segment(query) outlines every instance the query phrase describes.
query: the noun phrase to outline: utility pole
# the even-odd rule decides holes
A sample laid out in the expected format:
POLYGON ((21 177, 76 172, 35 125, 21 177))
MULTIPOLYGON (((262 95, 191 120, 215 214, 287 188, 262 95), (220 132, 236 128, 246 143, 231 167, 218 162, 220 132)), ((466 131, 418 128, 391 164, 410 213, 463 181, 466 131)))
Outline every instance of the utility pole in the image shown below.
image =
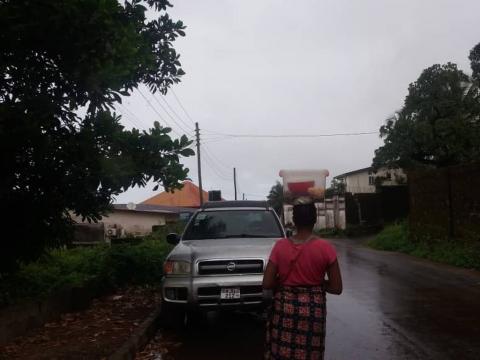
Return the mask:
POLYGON ((233 171, 234 185, 235 199, 236 201, 237 199, 237 192, 236 177, 236 169, 234 166, 233 171))
POLYGON ((200 133, 198 125, 198 122, 196 122, 195 125, 196 142, 197 150, 197 158, 198 174, 199 190, 200 202, 200 206, 204 205, 203 204, 203 189, 202 185, 201 166, 200 145, 200 133))

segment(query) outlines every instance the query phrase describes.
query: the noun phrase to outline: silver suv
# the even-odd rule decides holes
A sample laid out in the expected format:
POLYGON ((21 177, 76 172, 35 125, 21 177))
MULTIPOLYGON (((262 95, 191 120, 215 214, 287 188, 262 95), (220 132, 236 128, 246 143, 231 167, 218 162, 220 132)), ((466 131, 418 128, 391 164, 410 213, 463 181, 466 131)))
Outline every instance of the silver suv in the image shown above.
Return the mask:
POLYGON ((263 304, 262 279, 268 257, 275 241, 285 236, 285 232, 275 212, 263 201, 219 201, 207 203, 191 217, 181 237, 176 234, 169 234, 167 238, 168 242, 176 245, 167 258, 164 265, 164 276, 162 280, 162 312, 168 316, 184 316, 186 310, 211 309, 259 306, 263 304))

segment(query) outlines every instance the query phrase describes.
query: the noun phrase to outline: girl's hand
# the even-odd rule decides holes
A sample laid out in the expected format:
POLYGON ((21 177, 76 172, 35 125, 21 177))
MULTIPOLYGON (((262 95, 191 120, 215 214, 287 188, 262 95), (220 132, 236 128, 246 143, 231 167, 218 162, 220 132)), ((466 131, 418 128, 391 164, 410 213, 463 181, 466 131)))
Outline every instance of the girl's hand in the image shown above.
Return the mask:
POLYGON ((342 279, 339 265, 337 260, 336 260, 327 268, 327 272, 328 280, 324 282, 325 286, 325 291, 329 293, 338 295, 342 293, 343 289, 342 279))
POLYGON ((263 289, 268 290, 273 290, 277 285, 277 267, 273 262, 269 261, 265 270, 263 280, 263 284, 262 282, 263 289))

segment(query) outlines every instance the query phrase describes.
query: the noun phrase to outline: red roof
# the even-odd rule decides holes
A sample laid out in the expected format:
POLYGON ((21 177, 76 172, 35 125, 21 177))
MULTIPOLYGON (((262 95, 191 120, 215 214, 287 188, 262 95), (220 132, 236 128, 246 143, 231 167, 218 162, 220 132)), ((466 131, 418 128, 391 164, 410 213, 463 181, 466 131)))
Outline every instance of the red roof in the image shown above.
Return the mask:
MULTIPOLYGON (((185 181, 183 184, 183 188, 172 192, 162 192, 142 202, 141 204, 154 205, 165 205, 169 206, 190 207, 200 207, 200 190, 196 185, 189 181, 185 181)), ((208 201, 208 192, 203 191, 203 198, 204 202, 208 201)))

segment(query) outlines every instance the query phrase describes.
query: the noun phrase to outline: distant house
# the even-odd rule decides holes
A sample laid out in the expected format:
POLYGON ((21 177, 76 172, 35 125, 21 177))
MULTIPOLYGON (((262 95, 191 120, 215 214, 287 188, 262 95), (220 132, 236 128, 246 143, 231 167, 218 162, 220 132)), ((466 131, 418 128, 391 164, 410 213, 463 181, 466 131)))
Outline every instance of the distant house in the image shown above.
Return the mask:
POLYGON ((84 244, 101 242, 113 238, 119 238, 127 236, 142 236, 151 233, 155 228, 164 226, 167 224, 176 222, 180 219, 188 218, 196 210, 192 208, 183 208, 153 205, 137 204, 129 203, 131 204, 114 204, 111 212, 103 217, 98 223, 91 223, 84 221, 79 217, 73 216, 73 220, 77 222, 75 229, 75 243, 80 244, 84 244))
POLYGON ((122 230, 122 232, 136 236, 151 233, 156 227, 160 227, 170 223, 174 223, 181 219, 190 217, 190 215, 196 211, 192 208, 181 208, 169 206, 141 204, 132 205, 130 204, 115 204, 112 213, 102 219, 107 226, 113 226, 118 225, 122 230))
MULTIPOLYGON (((94 224, 82 221, 82 219, 74 216, 73 218, 77 223, 75 230, 75 238, 77 243, 87 243, 103 241, 109 238, 119 238, 127 236, 141 236, 151 233, 155 228, 164 226, 169 223, 188 220, 193 213, 200 207, 200 190, 196 185, 189 181, 184 181, 183 188, 170 192, 162 192, 138 204, 114 204, 111 212, 103 217, 100 222, 94 224)), ((208 192, 204 191, 202 193, 204 201, 208 201, 208 192)))
MULTIPOLYGON (((200 188, 193 183, 189 181, 184 181, 182 189, 175 190, 172 192, 168 192, 164 191, 142 202, 141 204, 146 205, 169 206, 174 207, 200 208, 200 188)), ((203 200, 204 202, 208 201, 208 192, 204 191, 202 193, 203 200)))
POLYGON ((391 169, 383 168, 375 171, 372 167, 367 167, 335 176, 334 178, 345 185, 345 198, 346 220, 347 225, 355 225, 380 226, 386 222, 390 222, 404 218, 408 215, 409 207, 409 202, 407 182, 407 177, 402 169, 391 169))
POLYGON ((375 193, 378 185, 385 186, 394 186, 406 184, 406 175, 402 169, 381 169, 374 171, 372 167, 367 167, 365 168, 359 169, 335 176, 334 178, 344 183, 345 185, 345 192, 354 194, 361 193, 375 193))

